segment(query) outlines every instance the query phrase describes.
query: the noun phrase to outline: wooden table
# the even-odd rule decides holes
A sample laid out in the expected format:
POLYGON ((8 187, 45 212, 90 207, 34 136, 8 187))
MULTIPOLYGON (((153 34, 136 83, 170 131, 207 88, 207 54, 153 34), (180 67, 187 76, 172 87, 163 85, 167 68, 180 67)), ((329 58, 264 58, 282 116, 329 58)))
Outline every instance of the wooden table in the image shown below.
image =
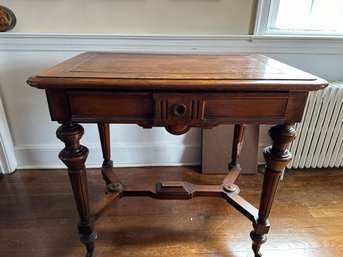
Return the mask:
POLYGON ((147 196, 159 199, 189 199, 193 197, 222 197, 253 223, 253 230, 250 235, 255 256, 261 256, 260 247, 265 241, 270 226, 268 218, 282 172, 292 157, 287 148, 296 135, 292 124, 301 120, 307 97, 309 91, 319 90, 328 85, 326 81, 261 55, 214 55, 156 54, 98 53, 83 53, 27 80, 29 85, 45 90, 52 120, 63 124, 56 130, 57 137, 65 143, 65 148, 60 152, 59 157, 67 167, 80 219, 78 227, 82 244, 86 245, 88 257, 93 255, 95 242, 97 235, 94 229, 94 223, 109 206, 122 197, 133 196, 147 196), (177 135, 184 134, 192 127, 211 128, 220 124, 235 124, 233 151, 228 174, 220 185, 197 185, 182 181, 160 181, 148 188, 130 187, 123 185, 115 173, 110 156, 110 140, 109 123, 137 124, 145 128, 163 126, 171 133, 177 135), (246 123, 261 124, 278 124, 271 127, 269 133, 274 143, 264 150, 266 165, 259 210, 239 196, 239 187, 234 183, 241 170, 238 161, 239 154, 243 140, 244 127, 246 123), (89 150, 79 142, 85 130, 77 123, 97 123, 98 125, 104 159, 101 171, 106 184, 106 195, 91 209, 89 204, 85 163, 89 150))

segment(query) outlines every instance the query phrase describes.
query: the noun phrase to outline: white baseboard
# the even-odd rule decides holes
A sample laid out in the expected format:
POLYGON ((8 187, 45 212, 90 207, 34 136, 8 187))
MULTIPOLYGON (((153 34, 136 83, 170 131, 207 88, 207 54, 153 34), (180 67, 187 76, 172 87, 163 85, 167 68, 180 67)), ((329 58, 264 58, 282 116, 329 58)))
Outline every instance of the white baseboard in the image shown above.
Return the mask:
MULTIPOLYGON (((132 144, 130 145, 112 145, 111 150, 112 159, 115 167, 132 167, 155 166, 175 166, 200 165, 201 161, 201 144, 190 144, 188 145, 163 142, 163 145, 132 144)), ((23 146, 15 148, 15 152, 18 163, 18 169, 46 169, 65 168, 64 164, 58 159, 58 155, 61 149, 60 145, 52 146, 41 145, 43 146, 30 145, 32 146, 23 146)), ((96 145, 87 145, 90 151, 88 158, 85 165, 90 168, 96 168, 101 166, 102 162, 102 155, 100 146, 96 145)))

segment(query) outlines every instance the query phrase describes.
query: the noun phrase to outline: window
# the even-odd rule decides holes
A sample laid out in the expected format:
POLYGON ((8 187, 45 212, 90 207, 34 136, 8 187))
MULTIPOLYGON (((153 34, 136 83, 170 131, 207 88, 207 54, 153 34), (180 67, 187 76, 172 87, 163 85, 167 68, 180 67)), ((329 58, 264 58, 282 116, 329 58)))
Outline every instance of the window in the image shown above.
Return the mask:
POLYGON ((255 29, 255 34, 276 35, 336 35, 343 36, 343 0, 260 0, 257 12, 257 17, 255 29))

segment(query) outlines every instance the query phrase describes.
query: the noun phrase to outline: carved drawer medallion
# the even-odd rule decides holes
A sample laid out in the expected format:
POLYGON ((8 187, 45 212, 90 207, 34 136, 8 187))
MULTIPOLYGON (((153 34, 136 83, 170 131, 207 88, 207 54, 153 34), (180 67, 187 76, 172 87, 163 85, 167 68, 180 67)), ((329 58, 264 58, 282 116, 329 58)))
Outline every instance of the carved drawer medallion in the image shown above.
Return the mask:
POLYGON ((177 94, 167 93, 155 93, 154 96, 155 111, 154 116, 154 125, 161 126, 165 126, 168 131, 173 134, 182 134, 186 132, 193 126, 198 126, 203 124, 204 113, 205 103, 203 94, 181 93, 177 94))
POLYGON ((172 125, 176 123, 186 123, 190 125, 198 123, 203 120, 204 114, 204 105, 205 107, 204 95, 200 94, 180 94, 156 93, 154 95, 155 111, 154 124, 167 125, 172 125))

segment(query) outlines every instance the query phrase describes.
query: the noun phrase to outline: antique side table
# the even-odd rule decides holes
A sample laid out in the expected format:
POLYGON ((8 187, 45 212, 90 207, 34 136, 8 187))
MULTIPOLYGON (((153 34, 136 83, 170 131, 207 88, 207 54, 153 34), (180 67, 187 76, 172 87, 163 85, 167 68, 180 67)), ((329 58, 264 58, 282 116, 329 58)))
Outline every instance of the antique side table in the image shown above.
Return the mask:
POLYGON ((61 124, 56 133, 58 138, 65 143, 65 148, 60 152, 59 157, 67 167, 80 219, 78 227, 81 241, 86 245, 88 257, 93 255, 95 242, 97 235, 94 229, 94 223, 109 206, 122 197, 131 196, 147 196, 159 199, 189 199, 193 197, 222 197, 253 223, 253 229, 250 235, 255 256, 261 256, 260 247, 265 242, 269 227, 268 217, 283 169, 292 158, 287 148, 296 135, 292 124, 301 120, 308 92, 321 89, 327 85, 326 81, 261 55, 247 54, 235 55, 149 54, 115 53, 95 53, 89 52, 77 56, 28 79, 28 84, 46 91, 51 118, 61 124), (177 135, 185 133, 192 127, 211 128, 220 124, 235 124, 233 152, 227 176, 220 185, 197 185, 182 181, 159 181, 149 189, 133 188, 123 185, 115 173, 110 156, 109 123, 137 124, 145 128, 160 126, 165 127, 168 132, 177 135), (246 123, 261 124, 276 124, 268 131, 274 143, 264 150, 266 165, 259 210, 239 196, 239 187, 234 183, 241 170, 238 163, 238 159, 243 137, 244 127, 246 123), (104 161, 101 169, 103 177, 107 185, 104 197, 91 209, 89 205, 85 163, 89 150, 79 142, 84 132, 83 127, 77 123, 98 123, 104 161))

